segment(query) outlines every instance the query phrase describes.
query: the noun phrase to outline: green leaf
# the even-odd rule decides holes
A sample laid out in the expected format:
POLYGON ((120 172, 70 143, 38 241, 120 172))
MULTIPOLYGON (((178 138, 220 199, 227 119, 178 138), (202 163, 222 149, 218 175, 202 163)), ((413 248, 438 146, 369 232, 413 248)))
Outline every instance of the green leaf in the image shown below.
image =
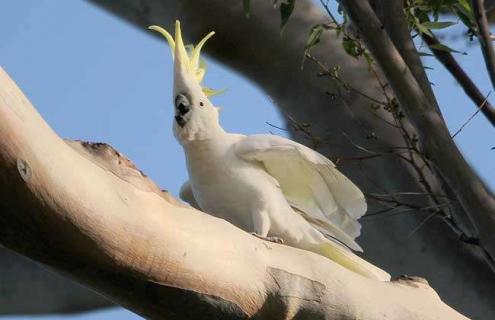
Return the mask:
POLYGON ((321 36, 324 30, 328 29, 327 25, 321 24, 317 24, 312 27, 310 31, 309 35, 304 48, 304 52, 303 59, 301 65, 301 69, 303 69, 305 60, 311 49, 317 45, 320 41, 321 36))
POLYGON ((342 45, 347 54, 348 54, 356 58, 361 54, 361 51, 358 44, 357 43, 354 39, 348 37, 344 37, 342 43, 342 45))
POLYGON ((433 35, 429 29, 423 26, 423 24, 419 23, 418 23, 415 25, 417 29, 420 33, 423 33, 429 35, 431 37, 433 37, 433 35))
POLYGON ((281 24, 281 29, 283 29, 287 23, 294 9, 296 0, 286 0, 280 4, 281 24))
POLYGON ((422 23, 422 26, 430 30, 435 29, 443 29, 451 26, 456 24, 457 23, 448 21, 444 22, 431 22, 427 21, 422 23))
POLYGON ((305 45, 305 52, 307 52, 312 48, 317 45, 320 41, 321 36, 323 32, 323 31, 327 29, 324 24, 317 24, 311 28, 311 30, 305 45))
POLYGON ((418 51, 419 56, 433 56, 433 54, 425 52, 418 51))
POLYGON ((249 20, 250 16, 250 0, 243 0, 243 7, 244 13, 247 19, 248 18, 249 20))
POLYGON ((470 4, 467 0, 458 0, 456 1, 459 7, 463 9, 466 13, 472 13, 472 8, 470 4))
POLYGON ((458 53, 465 55, 467 55, 467 53, 465 52, 461 52, 451 48, 445 45, 441 44, 434 44, 430 46, 431 49, 435 49, 436 50, 449 52, 458 53))

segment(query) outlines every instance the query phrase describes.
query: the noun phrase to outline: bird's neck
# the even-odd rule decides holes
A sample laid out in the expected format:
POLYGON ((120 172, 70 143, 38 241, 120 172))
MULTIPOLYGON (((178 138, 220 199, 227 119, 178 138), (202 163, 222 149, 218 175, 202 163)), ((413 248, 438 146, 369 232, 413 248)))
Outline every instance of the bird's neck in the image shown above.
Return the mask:
POLYGON ((190 176, 197 174, 206 170, 212 170, 221 164, 224 157, 228 151, 231 143, 226 132, 222 130, 221 132, 218 132, 213 136, 208 139, 196 140, 192 140, 182 144, 186 158, 188 169, 190 176))
POLYGON ((187 154, 191 154, 207 150, 210 152, 222 152, 222 150, 228 143, 228 134, 219 124, 212 126, 192 126, 185 130, 179 133, 178 139, 187 154))
POLYGON ((178 127, 175 123, 174 132, 177 139, 181 145, 185 148, 190 145, 207 144, 220 140, 227 134, 218 122, 195 121, 186 124, 183 128, 178 127))

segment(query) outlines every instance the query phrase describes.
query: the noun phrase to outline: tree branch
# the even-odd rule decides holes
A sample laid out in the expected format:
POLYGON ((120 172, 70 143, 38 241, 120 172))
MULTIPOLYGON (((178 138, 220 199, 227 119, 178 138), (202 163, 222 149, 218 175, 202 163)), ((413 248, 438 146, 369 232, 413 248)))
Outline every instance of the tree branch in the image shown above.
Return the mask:
POLYGON ((491 124, 495 126, 495 108, 489 103, 484 95, 480 91, 476 85, 465 72, 452 55, 452 54, 444 50, 435 49, 433 46, 441 43, 434 37, 432 37, 424 33, 421 33, 422 38, 428 46, 431 51, 434 55, 444 66, 458 82, 461 86, 466 94, 476 105, 490 122, 491 124), (484 106, 481 109, 480 106, 484 106))
POLYGON ((426 73, 420 57, 412 39, 404 11, 404 1, 371 0, 370 2, 379 19, 382 23, 395 46, 414 76, 429 102, 433 106, 440 112, 437 102, 426 73))
POLYGON ((342 3, 383 71, 406 113, 419 134, 425 154, 428 156, 453 190, 479 232, 480 243, 489 254, 487 258, 492 266, 495 257, 495 198, 465 160, 452 140, 449 132, 441 116, 427 100, 420 87, 386 32, 367 1, 355 1, 343 0, 342 3))
POLYGON ((45 264, 97 290, 118 303, 146 317, 157 319, 243 319, 247 317, 262 319, 300 318, 341 319, 381 319, 385 316, 389 319, 467 319, 443 303, 423 279, 401 278, 390 284, 366 279, 343 268, 324 257, 308 252, 259 240, 224 221, 202 213, 177 201, 161 191, 123 156, 105 144, 66 143, 54 133, 4 71, 0 71, 0 242, 7 247, 45 264))
POLYGON ((471 4, 473 9, 473 13, 475 18, 478 29, 478 38, 480 42, 482 51, 484 58, 487 70, 492 83, 493 88, 495 89, 495 52, 493 46, 491 42, 490 32, 485 9, 484 10, 483 0, 471 0, 471 4))
MULTIPOLYGON (((370 3, 378 18, 383 25, 386 31, 403 60, 413 75, 424 94, 429 104, 441 115, 441 111, 417 49, 413 41, 404 9, 404 1, 371 0, 370 3)), ((417 168, 419 179, 427 190, 432 188, 433 194, 448 194, 453 195, 453 192, 442 176, 436 172, 434 176, 426 174, 420 168, 427 164, 427 160, 423 156, 421 152, 410 153, 413 167, 417 168)), ((473 226, 469 218, 460 205, 455 202, 451 202, 442 211, 454 216, 455 222, 464 233, 472 234, 474 230, 473 226)), ((410 128, 410 123, 402 120, 401 123, 405 128, 405 138, 418 135, 415 128, 410 128)), ((439 203, 435 196, 432 196, 434 204, 438 205, 439 203)))

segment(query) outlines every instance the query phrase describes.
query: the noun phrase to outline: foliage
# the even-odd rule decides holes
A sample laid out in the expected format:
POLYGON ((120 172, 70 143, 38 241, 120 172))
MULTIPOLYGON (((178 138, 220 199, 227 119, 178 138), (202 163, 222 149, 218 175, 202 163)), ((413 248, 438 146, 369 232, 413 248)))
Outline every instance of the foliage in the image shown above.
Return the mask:
MULTIPOLYGON (((468 0, 406 0, 405 12, 411 31, 424 34, 433 37, 432 30, 439 30, 448 28, 457 24, 457 21, 440 21, 441 16, 447 16, 456 18, 466 26, 468 35, 471 41, 477 32, 476 22, 473 15, 473 11, 468 0)), ((349 20, 346 14, 339 5, 337 11, 342 18, 342 22, 337 22, 329 7, 329 0, 320 0, 332 21, 329 23, 315 25, 310 30, 304 50, 304 58, 308 55, 311 49, 315 47, 320 41, 321 37, 326 30, 333 30, 337 31, 337 36, 344 34, 342 38, 342 45, 346 53, 355 58, 364 57, 370 65, 373 62, 371 56, 357 36, 351 35, 345 31, 347 27, 349 20)), ((281 22, 281 29, 283 30, 292 14, 296 5, 296 0, 273 0, 274 7, 279 9, 281 22)), ((433 49, 449 52, 466 54, 448 47, 444 44, 434 45, 433 49)), ((243 6, 246 17, 250 17, 250 0, 243 0, 243 6)), ((420 53, 420 55, 430 55, 427 53, 420 53)))

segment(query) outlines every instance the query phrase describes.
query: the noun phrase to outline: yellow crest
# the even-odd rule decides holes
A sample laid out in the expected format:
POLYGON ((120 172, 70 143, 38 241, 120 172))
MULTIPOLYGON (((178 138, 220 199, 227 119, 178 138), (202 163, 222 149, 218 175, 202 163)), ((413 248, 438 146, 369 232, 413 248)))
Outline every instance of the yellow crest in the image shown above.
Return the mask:
MULTIPOLYGON (((213 31, 209 33, 195 46, 190 46, 189 53, 183 42, 180 25, 180 21, 176 20, 175 29, 175 40, 171 35, 171 34, 161 27, 154 25, 148 27, 148 29, 156 31, 163 35, 169 44, 174 60, 176 50, 180 56, 179 59, 189 73, 191 73, 200 85, 206 72, 206 66, 200 57, 200 52, 207 40, 216 33, 213 31)), ((223 91, 218 91, 201 86, 203 92, 208 97, 221 93, 223 91)))

